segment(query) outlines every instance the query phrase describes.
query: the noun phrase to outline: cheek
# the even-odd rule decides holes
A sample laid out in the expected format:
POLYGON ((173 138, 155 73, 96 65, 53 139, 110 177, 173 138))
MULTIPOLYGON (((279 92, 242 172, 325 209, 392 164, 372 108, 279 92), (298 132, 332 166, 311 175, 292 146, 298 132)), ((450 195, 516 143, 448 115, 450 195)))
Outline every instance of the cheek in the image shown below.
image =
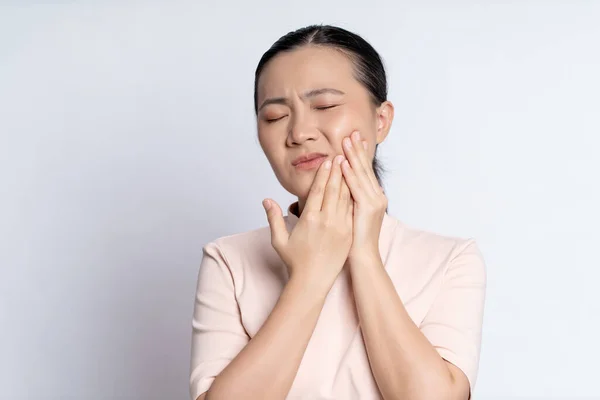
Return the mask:
POLYGON ((258 132, 258 139, 261 147, 265 153, 271 153, 277 149, 280 145, 279 133, 275 130, 268 126, 266 127, 259 127, 258 132))
POLYGON ((271 164, 276 161, 276 146, 273 140, 269 140, 269 135, 264 133, 259 133, 258 137, 259 143, 265 155, 271 164))
POLYGON ((258 137, 259 143, 267 159, 274 170, 277 174, 282 167, 282 166, 286 161, 286 154, 285 145, 280 142, 274 132, 269 132, 259 131, 258 137))
POLYGON ((363 135, 365 131, 365 122, 364 118, 361 118, 360 114, 348 108, 334 112, 332 112, 328 115, 321 118, 320 123, 322 132, 327 135, 329 141, 338 153, 342 154, 342 140, 347 137, 355 130, 359 130, 363 135))

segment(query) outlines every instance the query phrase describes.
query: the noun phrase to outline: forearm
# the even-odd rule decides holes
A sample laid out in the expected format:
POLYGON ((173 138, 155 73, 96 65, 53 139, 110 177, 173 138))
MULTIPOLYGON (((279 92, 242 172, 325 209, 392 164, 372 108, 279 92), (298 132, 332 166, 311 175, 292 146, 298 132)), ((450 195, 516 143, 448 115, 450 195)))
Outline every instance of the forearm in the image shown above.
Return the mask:
POLYGON ((321 283, 313 284, 301 279, 291 279, 286 286, 272 312, 256 335, 227 367, 216 378, 207 394, 207 400, 248 398, 265 399, 284 399, 288 394, 311 336, 315 327, 329 289, 321 283))
POLYGON ((379 257, 370 257, 353 266, 351 270, 354 294, 362 331, 372 371, 380 391, 385 400, 400 399, 436 400, 453 399, 453 377, 447 365, 409 316, 391 280, 385 270, 379 257))

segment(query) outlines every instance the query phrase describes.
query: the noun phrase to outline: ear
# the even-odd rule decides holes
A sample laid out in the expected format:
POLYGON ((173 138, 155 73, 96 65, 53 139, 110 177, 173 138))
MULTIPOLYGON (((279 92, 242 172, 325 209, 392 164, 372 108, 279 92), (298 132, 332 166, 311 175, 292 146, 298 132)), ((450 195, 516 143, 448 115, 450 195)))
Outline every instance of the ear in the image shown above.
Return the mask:
POLYGON ((393 121, 394 115, 394 108, 393 104, 389 101, 384 101, 376 110, 377 125, 376 134, 376 141, 378 145, 383 142, 387 136, 390 130, 393 121))

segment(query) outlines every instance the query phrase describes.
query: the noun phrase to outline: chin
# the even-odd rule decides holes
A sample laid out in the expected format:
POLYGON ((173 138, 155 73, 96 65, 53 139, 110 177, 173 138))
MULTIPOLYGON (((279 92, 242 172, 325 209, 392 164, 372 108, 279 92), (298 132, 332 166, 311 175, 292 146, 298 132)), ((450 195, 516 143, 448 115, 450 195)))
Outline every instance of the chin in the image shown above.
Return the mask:
POLYGON ((310 191, 310 185, 303 186, 296 184, 294 185, 289 190, 288 188, 288 192, 297 197, 301 199, 305 199, 307 198, 310 191))
POLYGON ((307 198, 317 173, 317 169, 309 171, 304 171, 300 172, 293 170, 274 169, 275 175, 280 184, 286 191, 300 199, 305 199, 307 198))
POLYGON ((299 198, 306 199, 310 191, 314 178, 315 177, 304 177, 296 180, 284 182, 280 181, 280 183, 286 191, 295 196, 299 198))

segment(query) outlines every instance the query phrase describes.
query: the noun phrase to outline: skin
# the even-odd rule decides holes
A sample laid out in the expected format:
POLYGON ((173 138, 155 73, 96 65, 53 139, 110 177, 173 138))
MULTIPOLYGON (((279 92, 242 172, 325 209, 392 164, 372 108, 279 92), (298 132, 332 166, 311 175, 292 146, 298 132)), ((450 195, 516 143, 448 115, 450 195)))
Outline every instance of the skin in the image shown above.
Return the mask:
POLYGON ((370 365, 383 399, 464 400, 470 397, 468 380, 461 370, 442 359, 410 318, 384 268, 378 248, 380 229, 387 205, 387 199, 376 179, 371 166, 375 146, 386 138, 393 120, 394 108, 389 101, 375 106, 368 92, 355 78, 351 60, 339 51, 327 47, 307 46, 276 56, 266 67, 259 80, 257 125, 260 144, 282 186, 298 197, 301 216, 292 232, 287 232, 280 206, 270 199, 264 201, 270 227, 273 246, 290 270, 290 279, 273 311, 259 332, 215 380, 208 393, 198 399, 258 398, 265 399, 284 399, 289 391, 327 295, 341 269, 347 267, 352 275, 353 289, 370 365), (298 170, 291 163, 297 156, 311 152, 325 153, 333 165, 323 163, 318 170, 298 170))

